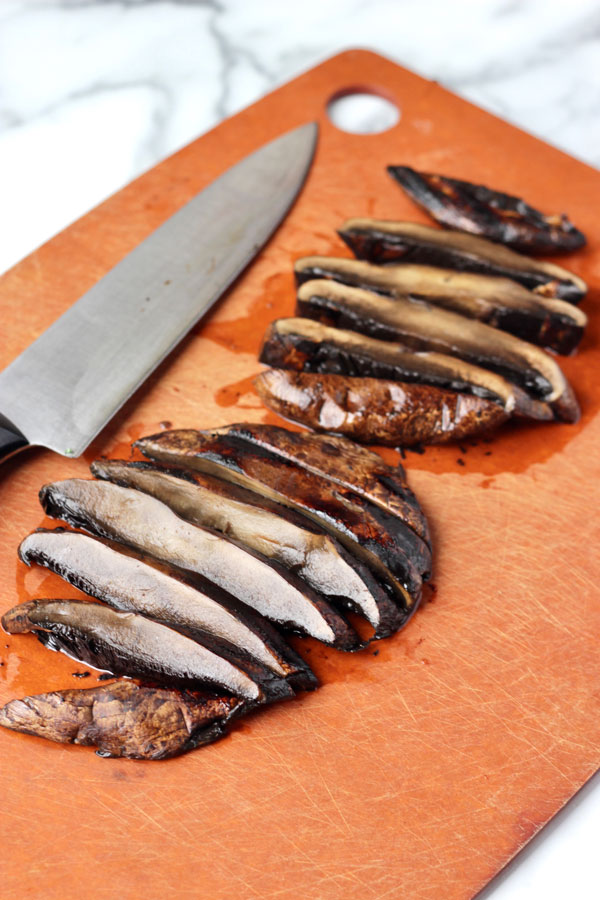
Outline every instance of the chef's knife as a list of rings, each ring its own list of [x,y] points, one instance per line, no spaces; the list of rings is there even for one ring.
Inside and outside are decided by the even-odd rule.
[[[235,165],[184,206],[103,277],[0,374],[0,460],[29,445],[43,446],[67,456],[78,457],[113,415],[219,297],[257,253],[287,213],[303,183],[312,159],[317,137],[317,124],[309,123],[278,138]]]

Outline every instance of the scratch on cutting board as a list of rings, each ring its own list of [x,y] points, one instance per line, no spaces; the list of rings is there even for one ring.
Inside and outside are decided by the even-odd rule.
[[[347,833],[351,835],[352,830],[339,804],[335,798],[328,784],[321,771],[319,770],[320,779],[330,798],[332,803],[337,811],[341,820],[343,823]]]
[[[315,797],[308,791],[295,771],[293,764],[289,763],[275,745],[265,741],[263,746],[279,759],[280,766],[305,796],[314,810],[321,813],[324,811],[320,807]],[[333,824],[329,817],[315,816],[315,821],[319,821],[326,826],[330,826]]]
[[[410,708],[403,695],[400,689],[394,694],[401,702],[407,711],[407,712],[415,724],[418,725],[418,722],[414,714]]]

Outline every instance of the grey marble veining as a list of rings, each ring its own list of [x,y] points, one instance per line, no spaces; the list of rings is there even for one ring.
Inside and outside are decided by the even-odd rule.
[[[590,162],[600,163],[600,17],[596,0],[458,2],[397,0],[305,0],[301,3],[233,0],[7,0],[0,5],[0,164],[3,219],[12,223],[0,250],[0,271],[145,169],[276,86],[323,59],[352,45],[375,49]]]

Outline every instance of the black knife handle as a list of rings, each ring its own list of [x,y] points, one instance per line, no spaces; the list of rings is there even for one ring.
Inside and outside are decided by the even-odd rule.
[[[27,446],[29,443],[23,434],[7,419],[0,413],[0,462]]]

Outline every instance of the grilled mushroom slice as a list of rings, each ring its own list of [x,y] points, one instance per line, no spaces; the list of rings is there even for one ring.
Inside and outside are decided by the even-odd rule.
[[[59,529],[54,531],[38,530],[24,539],[19,548],[19,557],[28,565],[37,563],[51,570],[79,589],[119,610],[139,613],[189,634],[209,648],[229,659],[262,685],[273,681],[273,690],[284,688],[275,683],[273,672],[279,679],[286,678],[296,687],[314,686],[316,680],[309,668],[267,621],[235,598],[217,589],[218,600],[193,585],[172,568],[156,566],[119,552],[101,541],[81,533]]]
[[[318,431],[336,432],[359,442],[406,447],[460,440],[487,432],[507,420],[508,416],[502,407],[492,401],[471,395],[420,384],[410,384],[370,378],[352,378],[333,374],[325,375],[268,368],[255,379],[255,386],[264,404],[282,416]]]
[[[281,427],[256,423],[238,423],[211,430],[211,434],[232,436],[259,446],[317,475],[322,476],[355,492],[388,514],[395,516],[408,525],[431,547],[431,542],[427,522],[415,496],[408,486],[402,465],[393,467],[386,464],[378,454],[358,446],[354,442],[335,435],[326,436],[294,431]]]
[[[536,397],[556,406],[560,416],[566,415],[569,421],[579,416],[579,410],[571,389],[556,361],[543,350],[516,337],[480,322],[411,298],[388,298],[374,292],[329,281],[308,281],[298,289],[297,313],[335,326],[351,329],[378,339],[396,341],[413,350],[431,350],[459,358],[491,370],[523,388]]]
[[[367,288],[390,296],[419,298],[508,332],[536,344],[550,348],[560,353],[571,353],[581,340],[587,320],[586,315],[578,308],[563,300],[542,297],[510,279],[421,265],[406,264],[379,266],[364,261],[341,258],[312,256],[298,260],[295,265],[296,280],[300,284],[313,279],[329,279],[353,286]]]
[[[265,699],[262,690],[248,675],[228,661],[187,637],[161,624],[134,613],[116,611],[101,604],[78,600],[38,600],[26,602],[9,610],[2,618],[2,627],[10,634],[33,632],[44,645],[95,667],[115,674],[139,677],[171,686],[201,688],[209,685],[229,691],[245,700],[259,702]]]
[[[232,435],[188,430],[165,432],[141,439],[135,443],[144,455],[172,464],[183,465],[224,478],[301,512],[321,525],[363,561],[392,589],[395,598],[407,615],[413,611],[420,597],[421,575],[428,578],[431,560],[429,548],[411,529],[396,518],[379,509],[354,491],[335,484],[259,447]]]
[[[467,233],[445,230],[411,222],[402,222],[363,218],[350,218],[342,225],[338,233],[358,258],[381,264],[399,262],[428,265],[461,271],[511,278],[530,290],[547,297],[557,297],[577,304],[586,294],[587,286],[581,278],[556,264],[540,261],[513,251],[507,247]]]
[[[402,382],[417,382],[473,395],[499,403],[507,415],[517,414],[539,420],[550,420],[554,417],[547,403],[538,400],[495,373],[460,359],[432,351],[414,352],[392,342],[379,340],[350,331],[330,327],[309,319],[290,318],[273,321],[266,334],[260,356],[260,361],[274,367],[323,374],[340,374],[348,376],[380,378]]]
[[[276,563],[248,550],[219,534],[184,521],[161,502],[146,494],[106,482],[73,479],[44,486],[40,493],[40,501],[48,514],[97,535],[118,541],[165,562],[201,575],[238,598],[270,620],[345,650],[357,649],[360,645],[359,638],[341,616],[321,597],[303,582]]]
[[[156,463],[98,460],[91,465],[92,473],[100,478],[143,491],[163,502],[183,518],[197,525],[209,527],[226,534],[265,556],[276,560],[302,578],[315,590],[333,603],[339,602],[366,617],[376,631],[376,637],[388,636],[400,627],[404,618],[398,608],[364,565],[354,558],[333,538],[308,520],[283,507],[226,482],[197,472],[165,468]]]
[[[239,714],[246,706],[237,698],[140,685],[130,681],[121,681],[86,689],[67,690],[37,695],[11,701],[0,709],[0,725],[9,729],[59,742],[97,747],[98,756],[154,760],[166,759],[215,741],[226,733],[226,724],[233,714]]]
[[[480,235],[526,253],[543,253],[570,252],[583,246],[586,242],[584,234],[575,227],[564,214],[545,215],[529,205],[522,199],[477,184],[436,174],[419,172],[407,166],[390,165],[387,170],[411,198],[441,224],[454,229]]]

